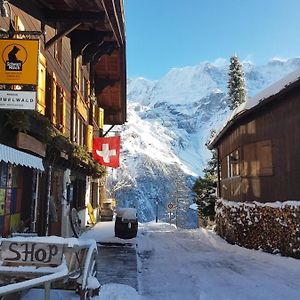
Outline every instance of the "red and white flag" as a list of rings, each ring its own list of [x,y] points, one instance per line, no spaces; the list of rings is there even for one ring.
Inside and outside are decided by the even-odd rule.
[[[115,137],[98,138],[94,138],[93,141],[93,156],[95,160],[96,160],[102,165],[110,167],[115,168],[119,167],[120,145],[120,136],[113,136]]]

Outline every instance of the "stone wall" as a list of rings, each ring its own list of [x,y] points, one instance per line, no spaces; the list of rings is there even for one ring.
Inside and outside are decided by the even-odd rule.
[[[300,258],[300,201],[293,201],[269,203],[262,204],[257,202],[249,203],[235,202],[219,199],[216,204],[216,233],[222,237],[230,243],[235,244],[252,249],[258,249],[272,253],[281,253],[282,255]]]

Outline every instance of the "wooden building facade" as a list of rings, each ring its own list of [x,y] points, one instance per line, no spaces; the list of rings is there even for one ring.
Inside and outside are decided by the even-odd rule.
[[[35,39],[39,41],[38,67],[37,102],[35,111],[23,111],[0,109],[0,120],[1,124],[0,143],[18,151],[21,162],[11,159],[4,160],[0,154],[2,181],[0,191],[0,199],[7,207],[0,216],[0,234],[6,236],[23,225],[41,235],[50,234],[70,236],[69,211],[73,207],[79,211],[82,227],[90,221],[86,205],[91,204],[96,216],[100,207],[100,196],[103,192],[105,181],[105,167],[101,166],[92,159],[92,139],[103,135],[103,125],[120,125],[126,121],[126,49],[123,0],[84,1],[80,0],[11,0],[4,3],[3,9],[7,10],[7,16],[0,17],[0,39],[26,40]],[[23,153],[42,161],[42,167],[38,168],[33,164],[24,165],[22,161]],[[0,80],[0,90],[10,89],[31,90],[35,87],[25,85],[11,86]],[[14,182],[9,183],[10,171],[16,178]],[[9,192],[14,187],[16,192],[12,199]],[[27,191],[25,196],[23,189]]]
[[[219,168],[219,175],[218,190],[220,199],[217,204],[217,232],[229,241],[251,248],[261,249],[271,252],[278,251],[285,255],[300,256],[299,234],[300,230],[300,187],[299,183],[300,173],[300,142],[299,138],[300,130],[300,74],[299,69],[262,92],[237,109],[238,110],[212,142],[210,148],[216,148],[218,152]]]

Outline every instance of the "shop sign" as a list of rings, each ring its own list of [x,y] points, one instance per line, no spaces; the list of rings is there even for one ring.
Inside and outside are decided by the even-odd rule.
[[[1,259],[4,265],[11,264],[16,265],[37,265],[41,266],[44,265],[53,266],[57,266],[61,264],[62,260],[63,249],[63,245],[61,244],[42,243],[10,241],[3,241],[1,247]]]
[[[20,91],[0,90],[0,109],[14,109],[31,110],[35,110],[36,108],[36,96],[37,96],[35,91]]]
[[[0,39],[0,84],[28,85],[38,85],[38,62],[39,44],[39,40],[32,40],[10,39]]]

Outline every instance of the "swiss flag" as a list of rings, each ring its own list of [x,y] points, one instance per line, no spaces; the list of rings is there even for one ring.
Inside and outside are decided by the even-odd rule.
[[[120,136],[113,136],[115,137],[98,138],[94,138],[93,141],[93,156],[95,160],[96,160],[102,165],[110,167],[115,168],[119,167],[120,145]]]

